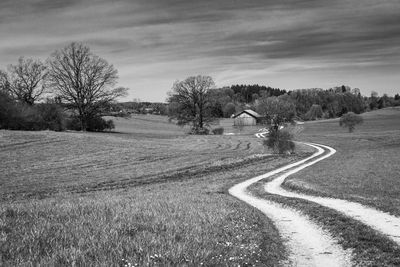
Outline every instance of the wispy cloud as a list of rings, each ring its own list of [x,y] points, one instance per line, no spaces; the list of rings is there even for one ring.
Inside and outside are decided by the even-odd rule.
[[[347,83],[355,87],[365,86],[366,92],[381,89],[391,94],[400,82],[393,69],[400,68],[400,2],[396,0],[368,0],[362,1],[340,0],[336,1],[322,0],[281,1],[269,0],[240,1],[236,0],[206,1],[184,0],[67,0],[2,0],[0,4],[0,68],[16,61],[20,55],[45,58],[53,51],[73,41],[81,41],[88,44],[94,52],[105,58],[118,68],[120,75],[120,84],[132,88],[131,96],[149,100],[164,100],[166,91],[170,88],[174,80],[201,73],[212,75],[220,86],[235,83],[250,83],[255,82],[290,88],[307,87],[322,87],[334,82]],[[382,82],[382,76],[388,82]]]

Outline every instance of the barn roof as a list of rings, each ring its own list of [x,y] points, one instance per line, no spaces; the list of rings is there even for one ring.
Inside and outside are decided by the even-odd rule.
[[[246,113],[251,116],[255,118],[261,118],[262,116],[256,112],[252,110],[248,109],[243,111],[242,111],[234,115],[233,118],[235,118],[244,113]]]

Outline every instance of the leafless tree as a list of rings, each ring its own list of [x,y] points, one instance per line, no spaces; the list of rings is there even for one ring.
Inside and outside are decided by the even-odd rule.
[[[126,95],[127,89],[122,87],[114,88],[118,78],[116,69],[105,60],[93,54],[88,47],[80,43],[72,43],[62,49],[55,51],[51,56],[49,60],[49,68],[48,81],[49,87],[53,89],[61,101],[68,104],[73,108],[77,110],[82,130],[86,130],[88,120],[100,113],[102,107],[112,102],[117,98]]]
[[[214,87],[214,80],[209,76],[203,76],[199,75],[195,76],[189,77],[183,81],[178,81],[174,83],[172,90],[169,94],[169,115],[171,119],[176,119],[178,124],[181,125],[192,124],[192,133],[204,133],[204,126],[213,119],[210,112],[210,105],[209,90]]]
[[[4,71],[0,70],[0,90],[1,92],[9,94],[10,93],[9,86],[9,81],[7,73]]]
[[[7,81],[2,85],[7,87],[10,94],[17,100],[32,105],[45,93],[45,80],[47,73],[46,66],[39,60],[34,60],[30,58],[26,59],[24,57],[20,57],[17,64],[15,65],[12,64],[8,66],[8,75],[5,73],[2,74],[0,79]]]

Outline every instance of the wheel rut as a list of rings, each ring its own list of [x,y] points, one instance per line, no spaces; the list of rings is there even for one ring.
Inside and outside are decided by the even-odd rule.
[[[400,218],[367,206],[358,203],[340,199],[314,196],[286,190],[281,186],[287,177],[331,156],[337,151],[333,148],[323,145],[312,143],[302,143],[317,150],[314,154],[304,159],[269,172],[263,175],[252,178],[236,185],[229,189],[230,194],[258,209],[273,220],[285,243],[289,250],[290,254],[288,262],[284,263],[286,265],[303,266],[351,266],[351,255],[352,251],[350,249],[344,250],[330,234],[299,211],[269,200],[258,198],[252,195],[247,189],[251,185],[264,179],[273,177],[273,179],[265,184],[264,188],[266,192],[280,196],[307,200],[340,212],[371,227],[377,231],[383,234],[400,245]],[[259,138],[264,138],[266,133],[259,133],[255,136]]]
[[[257,198],[249,193],[247,188],[253,184],[259,181],[282,173],[297,166],[304,164],[310,160],[320,156],[324,151],[318,151],[307,158],[269,172],[263,175],[252,178],[236,185],[229,189],[229,193],[233,196],[258,209],[268,217],[272,219],[281,235],[290,253],[288,262],[283,263],[284,265],[303,266],[351,266],[351,250],[344,250],[331,235],[300,212],[269,200]]]
[[[266,183],[264,187],[265,191],[271,194],[274,194],[286,197],[304,199],[338,211],[369,226],[374,229],[383,234],[400,245],[400,218],[378,210],[374,208],[363,205],[359,203],[349,201],[341,199],[313,196],[286,190],[281,186],[287,177],[303,169],[331,156],[336,153],[336,150],[328,146],[324,145],[308,143],[303,143],[316,149],[320,153],[325,155],[288,171],[270,182]]]

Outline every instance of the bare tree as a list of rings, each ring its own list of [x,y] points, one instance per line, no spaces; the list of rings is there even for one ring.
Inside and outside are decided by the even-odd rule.
[[[1,92],[9,94],[10,93],[9,86],[9,81],[7,73],[4,71],[0,70],[0,90]]]
[[[88,47],[80,43],[72,43],[62,49],[55,51],[51,56],[49,60],[49,70],[48,81],[49,85],[55,92],[58,98],[62,101],[69,104],[73,108],[77,110],[82,130],[86,130],[89,119],[100,114],[101,108],[113,102],[116,98],[127,95],[127,89],[122,87],[114,88],[118,78],[116,69],[105,60],[93,54]]]
[[[47,74],[46,66],[39,60],[34,60],[30,58],[26,59],[24,57],[20,57],[17,64],[8,66],[8,70],[9,74],[2,78],[7,80],[8,88],[9,93],[16,99],[21,102],[24,102],[32,106],[45,92],[46,87],[44,82]]]
[[[270,122],[272,127],[278,130],[281,125],[288,122],[292,122],[295,116],[296,112],[295,105],[289,101],[284,99],[285,95],[282,95],[278,97],[264,97],[260,99],[258,104],[256,108],[258,113],[264,115],[268,123]]]
[[[203,76],[200,75],[189,77],[183,81],[178,81],[174,83],[172,90],[169,94],[169,115],[170,119],[176,119],[178,125],[192,124],[192,133],[205,133],[205,125],[212,120],[210,105],[210,101],[208,91],[214,87],[214,80],[209,76]]]

